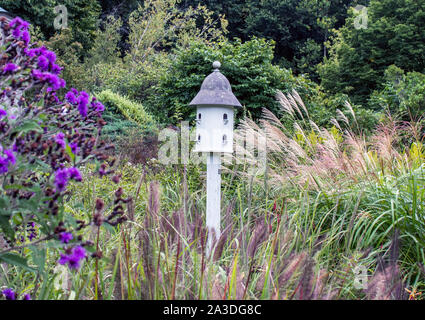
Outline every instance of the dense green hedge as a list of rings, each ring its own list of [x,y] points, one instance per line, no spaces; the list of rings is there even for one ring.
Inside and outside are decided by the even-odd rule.
[[[174,53],[174,57],[168,69],[161,78],[156,90],[157,94],[149,98],[145,104],[149,109],[148,110],[158,116],[162,121],[169,122],[171,117],[176,122],[181,119],[188,119],[194,116],[194,110],[187,105],[197,94],[205,77],[213,71],[212,62],[218,59],[222,64],[220,70],[229,80],[235,95],[244,107],[245,112],[250,114],[255,118],[259,118],[263,108],[267,108],[279,114],[279,107],[275,98],[277,88],[284,93],[296,89],[302,97],[313,96],[313,92],[317,94],[318,86],[306,77],[301,76],[295,77],[290,70],[282,68],[272,63],[274,42],[261,39],[253,38],[252,40],[244,42],[239,41],[219,43],[213,46],[202,42],[192,42],[189,48],[178,49]]]
[[[104,119],[109,123],[105,127],[105,134],[113,138],[127,133],[129,129],[139,129],[143,133],[149,134],[157,130],[157,123],[153,116],[146,112],[142,105],[133,101],[122,95],[115,93],[108,89],[103,91],[96,95],[99,100],[105,105]]]

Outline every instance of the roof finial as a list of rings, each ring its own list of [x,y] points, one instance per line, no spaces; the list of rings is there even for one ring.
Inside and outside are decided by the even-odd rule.
[[[221,68],[221,63],[218,61],[214,61],[213,64],[214,71],[219,71],[220,66]]]

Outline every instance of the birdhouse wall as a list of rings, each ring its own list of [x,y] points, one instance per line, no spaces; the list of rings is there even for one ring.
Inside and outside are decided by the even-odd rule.
[[[233,153],[233,128],[234,114],[233,107],[227,107],[214,105],[212,106],[201,106],[197,107],[196,124],[196,143],[195,152],[220,152]]]

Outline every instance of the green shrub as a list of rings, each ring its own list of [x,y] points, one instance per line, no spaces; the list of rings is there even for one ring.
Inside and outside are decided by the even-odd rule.
[[[405,74],[403,70],[393,65],[388,68],[385,73],[385,85],[383,89],[379,91],[375,91],[372,95],[370,101],[370,105],[375,109],[382,108],[390,111],[391,114],[396,114],[407,119],[408,115],[414,118],[418,118],[422,116],[425,105],[425,74],[417,72],[409,72]]]
[[[109,116],[110,120],[114,123],[118,122],[124,123],[130,127],[138,127],[144,131],[152,131],[155,129],[156,121],[151,115],[147,113],[142,105],[131,100],[126,97],[119,94],[115,93],[108,89],[101,92],[96,96],[105,106],[105,115]]]
[[[272,64],[274,42],[261,39],[254,38],[243,43],[239,40],[232,42],[222,42],[212,45],[194,40],[188,48],[180,48],[174,51],[175,56],[168,69],[161,78],[157,88],[157,94],[149,98],[146,103],[148,110],[155,114],[163,121],[167,122],[171,119],[176,122],[194,115],[194,110],[188,105],[198,92],[203,81],[212,71],[212,63],[215,59],[222,63],[221,71],[230,81],[234,94],[245,108],[245,112],[249,113],[255,118],[259,118],[264,107],[276,112],[280,109],[275,99],[276,89],[286,92],[296,89],[302,96],[317,92],[318,86],[308,79],[302,76],[298,77],[294,76],[291,71]]]

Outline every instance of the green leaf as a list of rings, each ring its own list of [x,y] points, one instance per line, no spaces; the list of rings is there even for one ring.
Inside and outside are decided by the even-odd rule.
[[[30,131],[43,132],[43,130],[38,124],[35,120],[29,120],[16,127],[12,132],[12,133],[16,133],[17,132],[21,134],[22,134],[26,133]]]
[[[0,256],[0,262],[2,262],[20,267],[24,269],[29,271],[34,272],[37,270],[33,268],[28,266],[26,258],[20,256],[16,254],[10,253],[6,253],[1,255]]]
[[[6,235],[8,237],[13,240],[14,238],[14,231],[11,225],[10,224],[10,215],[6,216],[4,215],[0,215],[0,227]]]
[[[70,146],[67,143],[66,145],[65,152],[69,155],[73,163],[74,161],[75,163],[75,155],[72,151]]]
[[[30,251],[31,249],[32,260],[34,264],[38,267],[38,271],[41,273],[44,273],[44,269],[46,258],[46,248],[42,248],[32,245],[34,246],[29,246]]]

